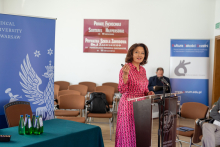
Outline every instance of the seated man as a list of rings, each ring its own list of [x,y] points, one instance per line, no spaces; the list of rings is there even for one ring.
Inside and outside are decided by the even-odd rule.
[[[219,99],[216,104],[212,109],[210,115],[214,120],[213,124],[209,123],[204,123],[202,126],[203,137],[202,140],[202,146],[205,147],[214,147],[218,145],[220,145],[220,112],[219,114],[220,106],[220,99]]]
[[[163,75],[164,71],[163,68],[159,67],[160,68],[157,68],[156,72],[156,76],[150,77],[149,79],[149,83],[148,87],[149,91],[152,91],[156,94],[163,94],[163,90],[157,91],[155,91],[155,86],[163,86],[163,83],[157,78],[163,77],[170,85],[170,81],[169,78],[168,78],[164,76]],[[166,93],[169,93],[170,91],[170,90],[168,87],[166,90]]]

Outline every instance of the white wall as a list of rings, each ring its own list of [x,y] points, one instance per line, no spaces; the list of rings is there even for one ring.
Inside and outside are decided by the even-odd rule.
[[[120,64],[124,62],[125,54],[84,53],[83,52],[83,19],[129,19],[129,47],[134,43],[141,42],[145,43],[149,49],[149,57],[148,64],[144,66],[146,69],[148,77],[153,76],[157,67],[163,67],[165,70],[165,76],[169,76],[170,39],[211,39],[210,54],[213,51],[214,35],[213,25],[214,27],[216,1],[212,0],[183,0],[185,1],[175,0],[113,0],[109,1],[105,0],[22,0],[4,0],[4,13],[12,13],[57,18],[56,29],[55,79],[56,80],[63,80],[70,81],[72,85],[82,81],[91,81],[95,82],[99,85],[104,82],[118,82],[118,74],[121,67]],[[213,62],[210,62],[210,71],[212,67]],[[213,55],[211,55],[210,60],[213,61]],[[212,78],[211,73],[209,78]]]
[[[216,0],[215,11],[215,24],[220,22],[220,0]],[[214,34],[216,36],[220,35],[220,29],[215,29]]]
[[[4,12],[3,8],[4,0],[0,0],[0,13],[3,13]]]

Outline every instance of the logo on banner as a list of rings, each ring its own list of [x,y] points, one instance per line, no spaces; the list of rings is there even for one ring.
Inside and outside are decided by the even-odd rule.
[[[5,91],[5,93],[9,95],[10,99],[9,103],[12,102],[19,100],[18,98],[22,98],[22,96],[17,95],[13,95],[11,91],[11,88],[7,88]]]
[[[168,133],[173,126],[174,124],[174,116],[172,112],[168,110],[164,111],[164,120],[163,133]],[[162,113],[160,117],[161,123],[162,126],[162,121],[163,119],[162,118],[163,114]]]
[[[184,59],[181,63],[181,59],[179,65],[175,68],[174,73],[178,76],[185,76],[185,75],[187,72],[187,68],[184,66],[191,63],[191,62],[184,63],[185,61]],[[183,69],[184,72],[182,73],[179,72],[180,69]]]
[[[48,81],[47,86],[44,91],[40,91],[39,87],[42,83],[42,81],[33,68],[30,61],[28,54],[27,54],[25,59],[23,60],[23,64],[21,64],[21,70],[19,73],[19,75],[22,81],[20,83],[23,88],[22,91],[26,94],[25,97],[34,104],[40,105],[44,104],[47,106],[41,107],[37,107],[36,110],[36,115],[42,115],[42,117],[46,120],[53,119],[54,117],[54,110],[53,112],[54,107],[53,103],[54,95],[54,90],[53,86],[54,80],[54,66],[51,65],[51,61],[49,61],[49,65],[45,66],[46,70],[46,72],[42,76],[46,78],[49,78],[49,83]],[[8,87],[5,91],[5,93],[9,95],[10,99],[9,102],[13,102],[22,99],[22,96],[12,94],[12,89]],[[34,51],[35,57],[40,57],[40,51]],[[53,50],[49,49],[47,54],[51,55],[53,54]]]
[[[54,66],[51,65],[51,61],[50,61],[48,66],[45,66],[45,67],[47,71],[42,76],[46,77],[44,78],[49,78],[49,81],[46,88],[43,92],[39,89],[39,87],[42,83],[42,82],[41,78],[40,78],[32,67],[30,62],[28,54],[27,53],[26,60],[27,61],[23,60],[23,66],[21,63],[21,71],[23,72],[19,72],[19,75],[24,83],[20,82],[21,85],[24,89],[21,90],[27,95],[25,95],[28,99],[30,101],[34,103],[32,104],[36,104],[40,105],[45,104],[47,105],[43,107],[38,107],[36,110],[36,115],[42,115],[44,119],[45,115],[46,116],[45,120],[53,119],[54,117],[53,106],[54,108],[53,101],[53,89],[54,75],[53,70],[54,72]]]

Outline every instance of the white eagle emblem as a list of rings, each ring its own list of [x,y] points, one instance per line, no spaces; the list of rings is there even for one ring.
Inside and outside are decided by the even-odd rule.
[[[42,115],[42,117],[46,120],[53,119],[54,117],[54,73],[53,74],[54,68],[55,67],[51,66],[51,60],[49,66],[45,66],[46,70],[47,68],[47,72],[45,72],[43,76],[50,79],[49,80],[49,81],[46,88],[43,92],[39,90],[39,87],[42,83],[42,81],[36,73],[32,67],[30,62],[28,54],[27,53],[26,60],[27,61],[23,60],[23,66],[21,63],[21,71],[23,72],[19,72],[19,76],[20,76],[23,82],[20,82],[21,85],[24,89],[21,90],[27,95],[25,95],[28,99],[28,100],[32,102],[32,104],[36,104],[41,105],[45,103],[47,105],[43,107],[38,107],[36,110],[36,115]]]

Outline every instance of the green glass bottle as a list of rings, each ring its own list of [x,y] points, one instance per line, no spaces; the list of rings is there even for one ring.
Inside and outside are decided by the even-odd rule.
[[[43,122],[42,115],[39,116],[40,129],[40,134],[44,133],[43,132]]]
[[[30,115],[27,116],[27,121],[25,127],[25,134],[29,135],[32,134],[32,126],[31,122]]]
[[[32,114],[32,129],[34,133],[34,131],[35,119],[36,119],[35,114]]]
[[[28,114],[25,114],[24,122],[24,126],[26,126]]]
[[[19,123],[18,130],[19,135],[24,135],[25,134],[25,130],[24,121],[23,115],[20,115],[20,119]]]
[[[40,117],[36,116],[34,129],[34,133],[35,135],[39,135],[40,133],[40,127],[39,118]]]

